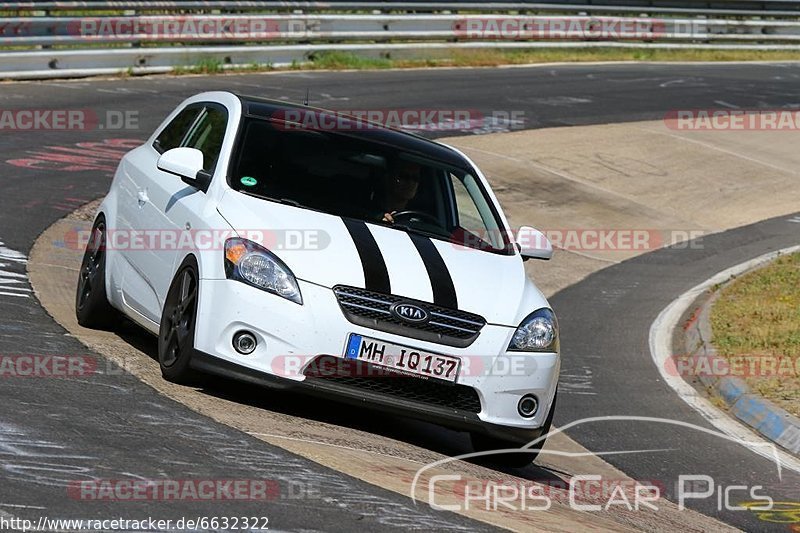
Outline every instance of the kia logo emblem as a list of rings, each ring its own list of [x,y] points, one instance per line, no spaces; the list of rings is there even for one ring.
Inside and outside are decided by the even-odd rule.
[[[429,318],[429,313],[424,309],[416,305],[408,303],[396,303],[391,306],[391,311],[395,316],[404,321],[414,323],[421,323],[426,322]]]

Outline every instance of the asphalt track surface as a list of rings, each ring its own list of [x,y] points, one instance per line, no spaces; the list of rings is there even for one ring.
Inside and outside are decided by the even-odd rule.
[[[124,143],[144,139],[182,99],[199,91],[221,89],[300,101],[308,90],[312,104],[337,109],[468,109],[490,114],[494,111],[523,111],[527,128],[661,119],[669,110],[728,107],[772,109],[797,107],[800,65],[592,65],[530,68],[346,73],[298,72],[286,74],[0,84],[0,109],[88,109],[103,117],[107,110],[138,113],[138,130],[0,132],[2,187],[0,204],[0,245],[27,254],[37,236],[48,226],[83,203],[104,195]],[[0,382],[0,454],[3,466],[0,510],[21,517],[110,518],[108,502],[87,502],[70,496],[64,485],[79,479],[159,478],[266,479],[278,482],[281,493],[268,505],[242,502],[132,502],[113,506],[114,513],[127,518],[201,516],[267,515],[274,529],[343,531],[418,527],[426,529],[490,529],[482,523],[412,505],[406,498],[326,469],[209,420],[164,397],[120,370],[105,368],[90,379],[7,379]],[[798,242],[798,225],[779,219],[705,238],[701,249],[660,250],[601,271],[550,299],[562,323],[564,373],[587,375],[586,395],[563,394],[555,420],[558,425],[591,416],[640,415],[682,420],[710,427],[661,382],[648,352],[648,330],[653,319],[677,295],[731,265]],[[800,477],[787,471],[779,483],[774,465],[741,447],[694,431],[638,422],[579,425],[567,433],[592,451],[664,449],[660,452],[606,456],[607,460],[634,478],[660,481],[672,496],[678,474],[708,474],[721,486],[761,483],[775,499],[797,502]],[[0,354],[89,354],[49,318],[33,297],[0,295]],[[748,512],[719,511],[714,498],[691,506],[749,531],[768,527]],[[23,274],[25,265],[5,253],[3,271]],[[300,480],[316,494],[313,499],[291,498],[291,492],[301,492]]]
[[[664,248],[596,272],[581,282],[559,292],[550,301],[558,316],[561,329],[563,359],[562,374],[587,376],[583,389],[586,395],[566,395],[559,405],[555,422],[559,425],[589,417],[616,416],[648,417],[685,422],[718,432],[677,396],[661,378],[650,356],[649,329],[658,314],[678,296],[723,270],[768,252],[797,245],[800,240],[798,224],[785,216],[695,240],[692,247]],[[775,463],[748,450],[738,443],[693,428],[679,427],[668,423],[621,420],[577,425],[566,432],[591,451],[660,450],[655,452],[626,455],[608,455],[603,458],[637,480],[649,480],[662,483],[667,498],[677,501],[676,489],[679,476],[706,475],[715,480],[715,495],[722,489],[738,485],[761,486],[758,495],[768,495],[776,501],[800,501],[800,474],[783,469],[781,478]],[[697,501],[693,508],[749,531],[766,529],[765,523],[756,520],[751,513],[721,508],[716,496]],[[728,505],[735,506],[752,499],[745,491],[731,490]],[[678,339],[674,339],[676,355],[682,353]]]

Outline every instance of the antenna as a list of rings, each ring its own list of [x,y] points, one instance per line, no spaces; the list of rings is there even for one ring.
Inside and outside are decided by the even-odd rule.
[[[306,92],[306,93],[303,105],[306,106],[310,105],[309,104],[309,90],[307,87]]]

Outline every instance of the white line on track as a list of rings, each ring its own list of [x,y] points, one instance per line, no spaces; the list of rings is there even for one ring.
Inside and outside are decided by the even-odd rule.
[[[10,272],[6,272],[0,271],[0,276],[7,278],[27,279],[27,276],[23,274]],[[7,266],[7,265],[0,263],[0,268]]]
[[[27,274],[13,271],[14,268],[21,269],[27,264],[27,259],[24,254],[8,248],[0,241],[0,290],[0,296],[7,296],[27,298],[32,292],[27,283],[28,278]]]
[[[726,102],[722,100],[715,100],[714,102],[719,105],[723,107],[726,107],[732,109],[740,109],[740,106]]]
[[[667,361],[671,357],[673,332],[683,315],[700,294],[712,287],[746,271],[767,263],[781,255],[800,251],[800,246],[794,246],[765,254],[720,272],[711,278],[684,293],[667,306],[658,316],[651,326],[649,336],[649,343],[651,356],[661,376],[668,385],[675,390],[679,397],[722,433],[734,438],[751,451],[772,461],[778,459],[784,468],[800,473],[800,460],[780,449],[774,444],[744,426],[713,405],[679,375],[671,375],[667,370]],[[770,443],[776,448],[774,452],[767,447]]]
[[[43,510],[47,509],[46,507],[17,504],[4,503],[0,503],[0,507],[21,508],[32,509]]]

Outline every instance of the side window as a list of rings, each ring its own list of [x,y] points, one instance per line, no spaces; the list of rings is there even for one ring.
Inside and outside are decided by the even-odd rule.
[[[200,150],[204,156],[204,170],[213,172],[220,154],[222,144],[227,124],[227,112],[221,107],[208,105],[204,108],[192,127],[182,145]]]
[[[497,221],[485,196],[482,192],[475,177],[469,174],[459,177],[451,173],[450,177],[454,199],[456,203],[457,221],[459,227],[496,249],[502,249],[504,245],[500,227],[497,225]]]
[[[190,105],[175,117],[160,134],[153,144],[153,146],[158,152],[163,154],[166,151],[180,146],[188,130],[194,122],[199,112],[203,109],[203,105]]]
[[[451,174],[450,176],[456,203],[458,223],[462,228],[473,231],[478,230],[486,230],[480,213],[475,203],[463,182],[457,177]]]

